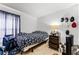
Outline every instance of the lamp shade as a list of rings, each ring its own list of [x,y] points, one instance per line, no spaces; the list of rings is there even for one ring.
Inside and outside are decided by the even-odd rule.
[[[57,24],[52,24],[54,25],[50,25],[52,31],[54,31],[58,30],[60,26]]]

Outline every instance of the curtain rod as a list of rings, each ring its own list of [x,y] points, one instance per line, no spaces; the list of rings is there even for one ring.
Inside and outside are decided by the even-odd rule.
[[[15,15],[20,17],[21,16],[10,12],[9,12],[1,10],[0,11],[3,12],[10,14]]]

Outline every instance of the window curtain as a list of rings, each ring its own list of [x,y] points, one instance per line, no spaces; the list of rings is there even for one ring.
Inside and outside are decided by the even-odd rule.
[[[13,26],[12,21],[12,15],[10,14],[6,14],[6,26],[5,24],[6,28],[6,33],[4,34],[8,35],[13,34],[12,31],[12,24]]]
[[[16,34],[20,32],[20,16],[19,15],[15,15],[16,14],[8,13],[8,12],[0,11],[0,40],[3,39],[3,38],[5,35],[13,35],[16,36]],[[1,42],[1,41],[0,42]]]
[[[19,31],[20,27],[19,29],[20,25],[19,27],[20,20],[19,22],[20,18],[21,17],[14,15],[10,14],[6,14],[6,33],[4,34],[8,35],[13,34],[11,35],[17,36],[15,35],[21,31]]]
[[[0,11],[0,46],[2,41],[2,40],[5,34],[5,13]]]

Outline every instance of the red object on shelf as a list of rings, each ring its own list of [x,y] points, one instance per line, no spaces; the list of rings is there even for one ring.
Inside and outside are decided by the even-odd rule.
[[[72,23],[72,28],[76,28],[77,27],[77,23],[75,22]]]

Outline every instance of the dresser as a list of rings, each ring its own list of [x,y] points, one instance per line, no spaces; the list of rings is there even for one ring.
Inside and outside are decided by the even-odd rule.
[[[59,36],[54,35],[56,34],[52,34],[50,35],[49,36],[49,48],[56,50],[60,49],[59,48]]]

